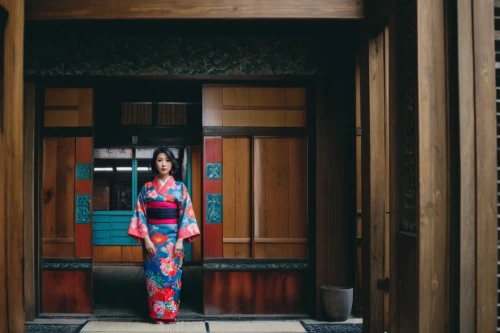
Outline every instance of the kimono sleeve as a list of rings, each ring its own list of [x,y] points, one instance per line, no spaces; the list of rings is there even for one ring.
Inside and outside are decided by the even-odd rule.
[[[184,239],[184,242],[189,243],[193,242],[195,238],[199,236],[200,232],[197,223],[194,213],[193,206],[189,195],[185,186],[183,186],[182,199],[179,203],[179,221],[178,238]]]
[[[136,239],[140,243],[144,237],[148,234],[148,230],[146,216],[146,209],[144,201],[144,188],[138,196],[138,200],[130,223],[128,231],[128,235]]]

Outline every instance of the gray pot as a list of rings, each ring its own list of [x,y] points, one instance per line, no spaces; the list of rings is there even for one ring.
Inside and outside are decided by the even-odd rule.
[[[321,300],[326,317],[327,321],[345,321],[348,319],[351,312],[353,301],[353,288],[344,287],[338,286],[327,285],[323,285],[320,289]]]

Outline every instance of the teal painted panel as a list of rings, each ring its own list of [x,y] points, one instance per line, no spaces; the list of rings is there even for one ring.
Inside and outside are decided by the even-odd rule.
[[[111,222],[114,223],[130,223],[132,216],[111,216]]]
[[[111,221],[111,217],[109,216],[103,216],[95,215],[94,213],[93,218],[93,222],[96,223],[110,223]]]
[[[128,222],[124,223],[119,223],[113,222],[111,225],[111,229],[113,230],[117,230],[128,231],[129,227],[130,224]]]
[[[95,239],[94,237],[93,241],[93,245],[110,245],[110,241],[109,237],[108,239]]]
[[[192,260],[192,244],[184,244],[184,256],[185,254],[184,260],[187,262]]]
[[[128,234],[126,230],[112,230],[111,232],[111,236],[112,238],[119,237],[126,237],[130,239],[130,240],[134,240],[132,238],[128,236]]]
[[[99,231],[94,231],[93,234],[93,238],[95,239],[110,238],[111,236],[111,231],[107,230],[101,230]]]
[[[134,241],[136,243],[131,237],[112,237],[111,240],[110,245],[132,245]]]
[[[107,216],[112,215],[121,216],[123,215],[127,216],[132,217],[133,212],[131,211],[93,211],[93,216]]]
[[[106,230],[111,230],[111,224],[107,223],[94,223],[93,226],[93,231]]]

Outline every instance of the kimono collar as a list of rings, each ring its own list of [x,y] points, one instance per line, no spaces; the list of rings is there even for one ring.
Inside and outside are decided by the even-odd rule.
[[[173,177],[171,176],[170,175],[163,186],[162,187],[161,181],[158,176],[154,179],[153,183],[154,182],[155,191],[159,194],[166,194],[170,188],[171,187],[174,185],[175,181]]]

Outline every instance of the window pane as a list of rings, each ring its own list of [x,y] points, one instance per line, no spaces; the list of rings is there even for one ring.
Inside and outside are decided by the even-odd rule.
[[[119,210],[124,211],[132,209],[132,168],[131,149],[96,149],[94,163],[94,200],[93,207],[94,211],[110,210],[115,211]]]

